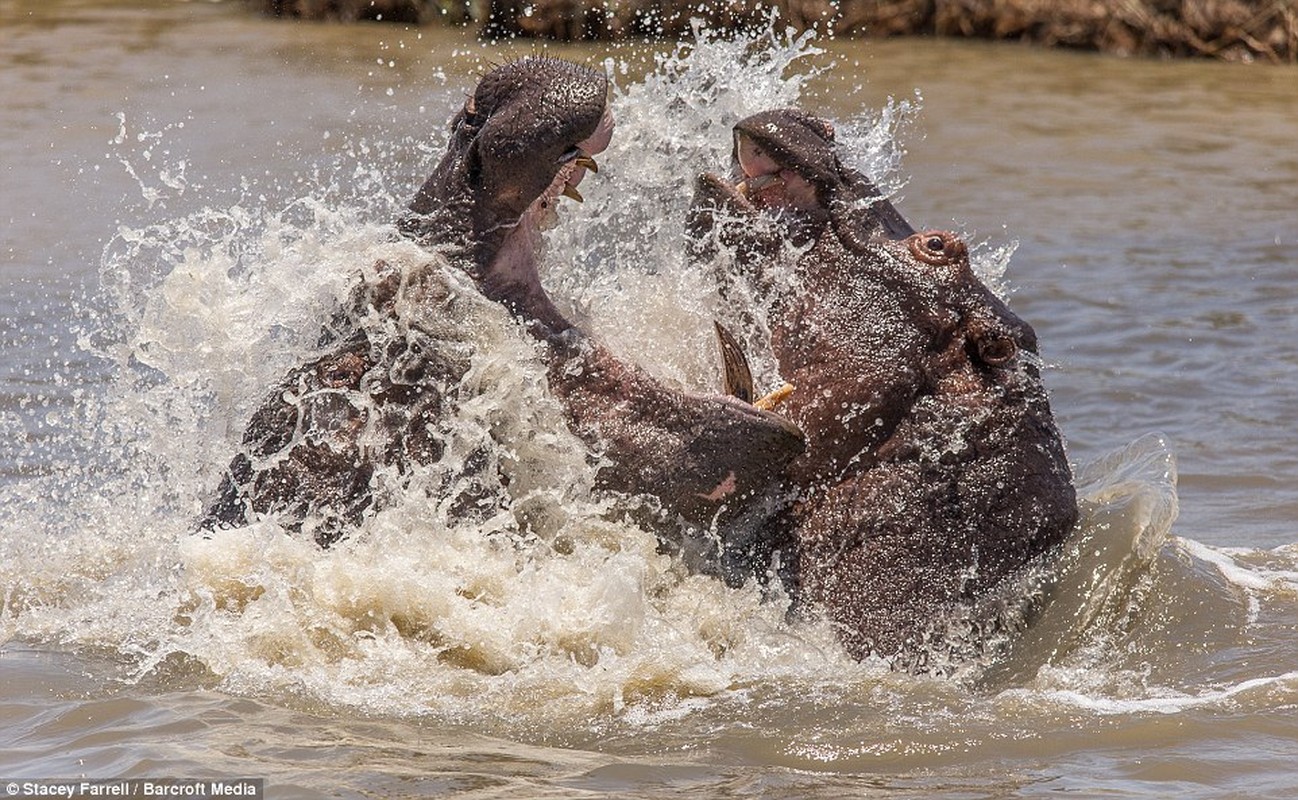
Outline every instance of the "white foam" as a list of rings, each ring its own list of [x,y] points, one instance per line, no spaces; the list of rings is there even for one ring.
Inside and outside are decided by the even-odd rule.
[[[1267,707],[1266,691],[1278,687],[1290,696],[1298,687],[1298,671],[1249,679],[1225,687],[1194,693],[1189,693],[1168,688],[1148,687],[1143,690],[1144,697],[1118,697],[1093,694],[1077,689],[1011,690],[1004,693],[1002,698],[1013,701],[1027,701],[1034,704],[1045,703],[1080,709],[1102,716],[1152,714],[1172,715],[1203,708],[1223,708],[1238,703],[1255,694],[1262,696],[1262,706]]]

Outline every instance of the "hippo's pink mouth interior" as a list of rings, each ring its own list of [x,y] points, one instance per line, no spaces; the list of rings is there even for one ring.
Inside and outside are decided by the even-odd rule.
[[[757,142],[740,131],[736,134],[735,151],[743,178],[734,188],[757,208],[773,209],[810,210],[820,206],[815,187],[792,168],[779,162]]]

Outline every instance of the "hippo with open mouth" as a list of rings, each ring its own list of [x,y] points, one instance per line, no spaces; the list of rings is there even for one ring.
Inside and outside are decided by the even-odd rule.
[[[399,231],[419,244],[448,256],[452,267],[468,274],[481,295],[506,307],[544,347],[550,390],[563,402],[570,425],[599,456],[597,483],[605,489],[656,498],[655,521],[682,532],[663,537],[674,546],[686,545],[704,570],[724,557],[724,546],[780,507],[784,468],[804,447],[803,433],[787,419],[727,395],[694,395],[671,390],[582,334],[557,309],[541,286],[536,263],[542,228],[554,223],[559,198],[582,199],[577,187],[611,138],[610,88],[605,75],[555,58],[527,58],[498,68],[484,76],[453,121],[446,153],[398,223]],[[444,451],[443,421],[455,412],[447,387],[455,385],[469,368],[462,298],[446,279],[444,264],[404,271],[381,263],[369,271],[321,339],[321,354],[289,372],[252,417],[243,440],[200,527],[238,526],[261,516],[274,516],[291,529],[308,528],[323,546],[345,534],[375,508],[380,477],[439,460]],[[467,514],[484,499],[471,492],[457,504]]]
[[[769,311],[770,343],[781,377],[793,387],[778,409],[807,434],[807,450],[790,463],[787,475],[798,496],[770,535],[784,538],[797,564],[794,592],[800,604],[820,610],[834,622],[847,649],[857,657],[912,658],[942,637],[941,620],[960,606],[969,607],[1065,538],[1079,517],[1070,470],[1041,379],[1034,332],[973,274],[965,244],[950,232],[916,232],[866,177],[839,161],[830,123],[796,110],[775,110],[745,118],[735,126],[736,184],[708,174],[700,178],[690,219],[698,256],[705,259],[719,247],[732,248],[739,268],[722,282],[744,281]]]

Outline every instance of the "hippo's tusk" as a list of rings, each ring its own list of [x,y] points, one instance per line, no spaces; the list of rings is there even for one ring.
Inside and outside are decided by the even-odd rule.
[[[773,411],[786,399],[792,394],[795,388],[792,384],[784,383],[781,387],[754,401],[753,404],[756,408],[767,411]]]
[[[714,321],[715,328],[722,358],[724,372],[723,381],[723,391],[727,394],[738,398],[751,404],[754,396],[754,385],[752,375],[746,357],[738,343],[730,332],[718,322]]]
[[[598,165],[592,156],[579,146],[575,146],[563,154],[559,159],[557,163],[564,165],[571,163],[585,168],[593,173],[599,173]]]
[[[754,401],[754,383],[746,357],[737,341],[729,331],[718,322],[714,321],[723,363],[724,371],[723,389],[725,393],[749,403],[760,410],[772,411],[791,395],[795,388],[792,384],[785,383],[779,388]]]

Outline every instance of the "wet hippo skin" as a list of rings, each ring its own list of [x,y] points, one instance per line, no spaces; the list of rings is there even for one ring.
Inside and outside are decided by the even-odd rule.
[[[965,243],[945,231],[916,232],[866,178],[839,161],[829,123],[796,110],[776,110],[745,119],[736,126],[736,184],[708,174],[700,179],[690,222],[697,257],[706,262],[723,246],[736,252],[736,267],[722,282],[744,281],[769,311],[771,346],[781,377],[796,387],[778,409],[807,434],[807,450],[790,463],[787,476],[798,497],[769,535],[783,540],[797,602],[832,619],[847,649],[859,658],[872,654],[907,661],[939,637],[944,614],[988,596],[1001,582],[1059,544],[1077,521],[1077,506],[1069,467],[1040,376],[1034,333],[972,273]]]

